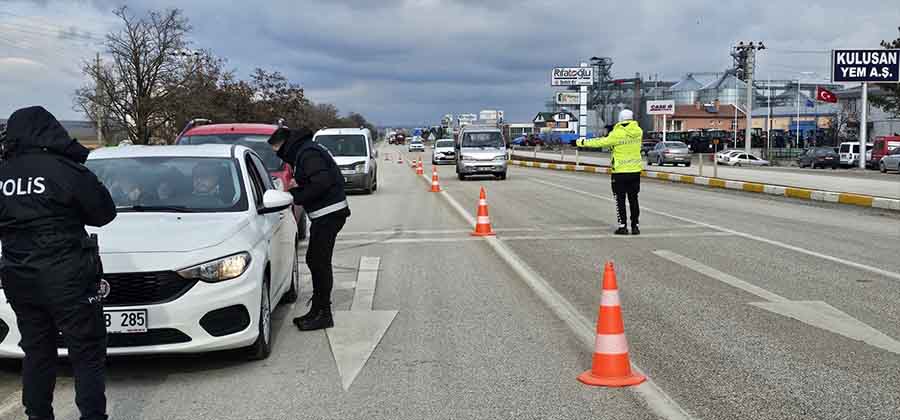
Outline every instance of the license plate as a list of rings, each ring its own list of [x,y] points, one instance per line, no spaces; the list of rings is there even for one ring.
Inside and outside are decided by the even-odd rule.
[[[347,183],[349,182],[349,178],[348,177],[344,177],[344,182]]]
[[[107,332],[113,334],[146,333],[148,328],[148,318],[146,309],[140,310],[110,310],[104,311],[104,315],[106,324]]]
[[[489,172],[493,169],[489,167],[479,167],[478,170],[480,172]]]

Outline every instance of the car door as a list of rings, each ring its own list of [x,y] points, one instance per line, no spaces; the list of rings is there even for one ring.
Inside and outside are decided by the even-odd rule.
[[[256,213],[254,218],[266,244],[270,266],[270,290],[280,290],[283,284],[285,273],[285,253],[282,243],[278,239],[284,218],[283,211],[278,213],[262,214]],[[260,170],[254,161],[254,155],[247,151],[244,157],[244,161],[251,186],[251,193],[256,211],[262,209],[263,203],[263,195],[269,188],[274,189],[266,172]]]
[[[749,163],[752,166],[761,166],[762,164],[762,160],[753,155],[746,155]]]
[[[276,231],[275,236],[278,246],[277,252],[282,262],[284,271],[283,282],[284,282],[282,290],[286,291],[290,287],[295,261],[297,257],[296,251],[299,227],[291,209],[289,208],[277,213],[280,223]],[[259,156],[251,155],[254,162],[259,173],[263,174],[267,173],[265,166]],[[269,190],[278,190],[270,178],[263,177],[264,186]]]

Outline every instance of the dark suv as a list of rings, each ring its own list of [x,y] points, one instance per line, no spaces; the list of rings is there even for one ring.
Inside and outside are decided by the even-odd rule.
[[[832,147],[815,147],[804,150],[798,157],[797,160],[798,166],[802,168],[809,167],[814,169],[819,167],[824,168],[829,167],[836,170],[840,165],[840,156]]]

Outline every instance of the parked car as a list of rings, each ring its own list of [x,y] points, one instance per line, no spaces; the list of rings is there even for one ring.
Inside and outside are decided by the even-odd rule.
[[[103,228],[88,228],[88,233],[97,234],[105,272],[98,288],[103,295],[109,355],[174,353],[193,353],[243,348],[250,359],[264,359],[271,353],[272,333],[271,315],[277,302],[294,302],[300,289],[296,223],[288,216],[293,197],[275,187],[260,156],[244,145],[226,145],[101,148],[91,153],[86,164],[111,191],[119,216]],[[0,288],[0,324],[9,328],[0,340],[0,357],[23,358],[14,314]],[[57,339],[57,347],[62,355],[66,354],[65,344]]]
[[[349,190],[361,190],[368,195],[378,190],[378,179],[377,154],[370,131],[364,128],[360,129],[344,128],[320,129],[314,136],[313,141],[318,143],[327,149],[332,154],[344,177],[345,187]]]
[[[687,145],[683,142],[669,141],[657,143],[654,148],[647,152],[646,157],[648,165],[656,164],[661,166],[665,164],[672,164],[677,165],[682,164],[688,167],[691,166],[692,155]]]
[[[425,150],[425,146],[423,142],[420,138],[416,138],[411,141],[408,148],[408,151],[412,153],[413,152],[424,152]]]
[[[879,136],[873,143],[873,148],[871,152],[870,158],[867,162],[867,167],[874,168],[878,168],[882,157],[889,155],[893,149],[900,147],[900,136]]]
[[[458,157],[456,165],[456,172],[460,180],[464,180],[469,175],[493,175],[502,180],[507,179],[507,147],[501,130],[495,126],[470,124],[462,128],[455,144],[456,153]]]
[[[797,161],[799,167],[801,168],[810,167],[814,169],[819,167],[824,168],[829,167],[836,170],[840,165],[840,156],[832,147],[813,147],[805,150],[798,156]]]
[[[847,167],[855,167],[859,165],[860,151],[859,142],[845,142],[840,144],[839,148],[840,160],[840,165]],[[874,144],[866,144],[866,151],[867,153],[871,152],[874,147]]]
[[[900,146],[891,150],[889,154],[882,157],[879,163],[879,168],[882,173],[889,171],[896,171],[900,174]]]
[[[738,154],[743,152],[740,150],[731,149],[729,150],[721,151],[716,154],[717,163],[724,164],[731,155]]]
[[[440,139],[435,142],[433,150],[432,160],[432,164],[437,165],[446,162],[455,163],[456,157],[454,143],[454,139]]]
[[[738,153],[730,155],[726,158],[725,164],[731,166],[769,166],[772,164],[768,161],[763,159],[753,154],[743,153]]]
[[[274,124],[250,124],[238,123],[195,125],[193,120],[175,141],[177,145],[234,144],[238,144],[254,150],[263,162],[277,189],[285,191],[297,185],[293,176],[292,167],[277,156],[267,141],[271,134],[280,127]],[[307,220],[303,206],[293,206],[294,219],[299,223],[299,233],[298,240],[305,239],[307,230]]]

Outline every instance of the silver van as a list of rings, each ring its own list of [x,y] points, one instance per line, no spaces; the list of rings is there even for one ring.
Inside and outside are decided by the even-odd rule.
[[[476,175],[493,175],[504,181],[507,176],[507,160],[508,154],[506,141],[500,129],[494,126],[467,125],[460,130],[455,145],[457,159],[456,164],[456,172],[460,180],[464,180],[467,176]]]
[[[314,135],[313,141],[320,144],[330,151],[342,173],[346,190],[361,190],[368,195],[377,190],[378,183],[377,178],[377,153],[375,149],[371,133],[368,129],[329,128],[320,130]]]

